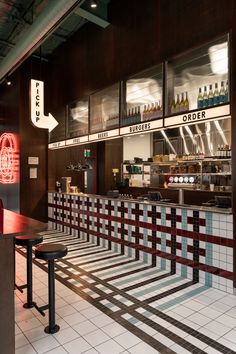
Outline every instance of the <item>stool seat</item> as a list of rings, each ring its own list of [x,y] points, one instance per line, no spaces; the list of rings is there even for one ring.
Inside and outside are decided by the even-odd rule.
[[[54,260],[63,257],[68,253],[67,247],[62,244],[49,243],[47,244],[43,244],[36,247],[35,253],[35,257],[44,260],[48,261],[48,283],[49,287],[48,294],[48,305],[43,306],[38,309],[42,311],[49,308],[49,325],[44,329],[45,333],[48,333],[52,334],[58,332],[60,328],[55,322],[55,287]]]
[[[19,286],[15,283],[15,287],[20,291],[23,292],[22,290],[27,287],[27,302],[22,306],[25,308],[30,308],[34,307],[38,308],[35,302],[33,302],[33,293],[32,288],[33,288],[32,267],[32,246],[34,246],[42,242],[44,237],[36,234],[25,234],[27,235],[16,236],[15,239],[15,244],[19,246],[23,246],[26,247],[26,259],[27,267],[26,269],[27,283],[23,285]]]
[[[51,260],[60,258],[64,257],[67,253],[67,247],[61,244],[58,244],[55,243],[51,244],[43,244],[38,246],[35,251],[35,257],[40,259],[47,260]]]
[[[42,242],[43,240],[43,236],[38,235],[34,234],[30,234],[28,235],[16,236],[15,239],[15,244],[21,246],[31,246],[31,247]]]

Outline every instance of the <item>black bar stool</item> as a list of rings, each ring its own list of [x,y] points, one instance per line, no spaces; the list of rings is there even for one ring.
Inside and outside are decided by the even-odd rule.
[[[25,308],[31,308],[35,306],[36,305],[32,298],[32,246],[34,246],[42,242],[43,240],[43,236],[32,234],[27,234],[29,235],[16,236],[15,239],[15,244],[19,246],[25,246],[27,250],[27,256],[26,254],[27,262],[27,270],[26,268],[27,274],[27,280],[26,284],[19,286],[16,283],[15,286],[19,291],[23,292],[23,290],[21,289],[27,288],[27,302],[22,306]]]
[[[54,264],[54,260],[64,257],[68,253],[67,247],[61,244],[54,244],[51,243],[47,244],[43,244],[38,246],[35,250],[35,257],[44,260],[48,261],[48,284],[49,288],[48,293],[48,304],[40,307],[38,309],[43,316],[45,317],[44,310],[49,309],[49,325],[43,330],[47,333],[51,333],[52,334],[58,332],[60,328],[59,326],[55,324],[55,281]]]

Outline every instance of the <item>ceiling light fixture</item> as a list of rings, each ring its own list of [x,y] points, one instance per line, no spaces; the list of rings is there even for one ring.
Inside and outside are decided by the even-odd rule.
[[[90,7],[92,8],[96,8],[97,6],[97,1],[95,0],[91,0]]]

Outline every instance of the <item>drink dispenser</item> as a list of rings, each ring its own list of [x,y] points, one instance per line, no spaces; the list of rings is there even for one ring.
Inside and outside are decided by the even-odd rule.
[[[61,188],[62,192],[67,193],[71,192],[70,191],[70,189],[71,177],[62,177],[61,180]]]

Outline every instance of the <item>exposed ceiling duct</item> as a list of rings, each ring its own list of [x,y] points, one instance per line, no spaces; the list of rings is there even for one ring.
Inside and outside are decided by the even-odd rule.
[[[81,6],[85,0],[50,0],[47,5],[41,13],[36,19],[27,31],[19,40],[16,45],[12,48],[5,58],[1,61],[0,70],[0,82],[8,75],[12,73],[20,64],[42,44],[47,38],[74,10],[77,6]]]

